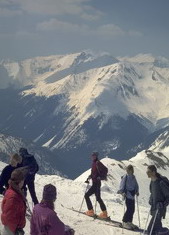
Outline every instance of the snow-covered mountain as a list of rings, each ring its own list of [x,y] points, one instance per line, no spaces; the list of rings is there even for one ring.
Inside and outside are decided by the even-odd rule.
[[[154,57],[151,55],[140,55],[130,58],[115,58],[107,54],[95,55],[88,52],[82,52],[74,54],[44,57],[39,57],[18,62],[6,61],[1,61],[0,66],[0,88],[0,108],[2,111],[0,118],[0,128],[2,133],[10,133],[11,135],[33,140],[37,144],[49,148],[55,154],[57,153],[62,171],[72,177],[76,176],[86,169],[89,165],[87,156],[96,148],[103,156],[108,155],[120,159],[129,158],[144,149],[148,149],[152,144],[163,132],[169,125],[169,60],[162,57]]]
[[[148,178],[146,173],[147,165],[154,164],[157,166],[159,173],[168,177],[169,179],[169,160],[162,154],[148,150],[150,151],[143,151],[139,153],[134,157],[128,160],[118,161],[114,159],[106,158],[102,159],[102,162],[109,168],[109,174],[108,181],[102,181],[102,188],[101,186],[102,197],[107,207],[108,213],[113,220],[121,221],[124,213],[124,205],[121,196],[116,193],[118,189],[121,178],[121,176],[125,174],[125,167],[129,164],[133,164],[135,173],[140,189],[140,195],[138,199],[141,224],[141,226],[144,230],[149,208],[148,200],[149,196],[149,187],[150,179]],[[98,221],[72,211],[66,208],[74,208],[79,210],[87,186],[84,182],[90,173],[90,169],[74,180],[66,179],[56,175],[47,176],[49,175],[37,175],[35,184],[38,197],[41,200],[43,185],[51,183],[57,186],[58,194],[55,204],[55,210],[62,221],[66,224],[68,224],[75,229],[77,235],[103,235],[101,234],[110,235],[108,234],[118,235],[122,233],[122,229],[106,225],[108,223]],[[138,219],[137,202],[136,205],[136,210],[134,216],[134,223],[138,225]],[[29,222],[28,220],[25,229],[26,235],[30,235],[29,228]],[[169,227],[168,213],[163,223],[165,226]],[[124,230],[122,234],[126,235],[137,234],[134,232]],[[87,210],[85,202],[84,201],[82,208],[82,212]],[[29,193],[28,195],[28,199],[30,206],[32,205]],[[4,166],[0,161],[0,173]],[[95,202],[95,198],[93,195],[91,198],[94,206]],[[100,213],[99,205],[97,205],[96,212]],[[0,196],[0,203],[2,199]]]

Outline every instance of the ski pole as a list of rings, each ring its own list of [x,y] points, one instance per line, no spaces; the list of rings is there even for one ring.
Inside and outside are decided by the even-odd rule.
[[[150,233],[149,235],[151,235],[153,230],[156,219],[159,211],[159,209],[157,209],[155,214],[153,222]]]
[[[141,228],[140,218],[139,207],[138,200],[138,196],[136,196],[137,207],[138,213],[138,218],[139,224],[139,228]]]
[[[32,210],[31,212],[30,206],[28,200],[26,200],[27,211],[32,215]]]
[[[85,195],[88,189],[89,181],[87,180],[84,182],[87,183],[86,190],[85,188],[85,193],[83,197],[81,205],[79,211],[78,216],[81,211],[82,207],[85,197]]]
[[[143,235],[145,235],[146,230],[148,221],[149,219],[150,213],[150,209],[149,211],[146,222],[145,227],[143,233]]]

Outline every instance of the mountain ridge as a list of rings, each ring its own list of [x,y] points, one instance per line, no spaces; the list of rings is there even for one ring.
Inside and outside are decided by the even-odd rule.
[[[20,62],[21,68],[20,73],[15,63],[11,66],[5,62],[1,63],[0,75],[3,80],[8,73],[8,80],[16,82],[15,89],[7,83],[0,90],[0,106],[2,113],[0,120],[0,128],[2,132],[8,134],[25,139],[31,139],[35,143],[48,149],[59,156],[59,160],[63,165],[76,161],[76,166],[80,166],[77,175],[87,167],[87,160],[86,155],[89,155],[92,150],[97,149],[104,155],[108,154],[113,157],[121,160],[123,155],[127,158],[131,157],[139,151],[146,149],[155,141],[155,136],[162,134],[163,130],[169,126],[169,72],[168,59],[161,57],[154,57],[151,55],[141,55],[131,58],[115,58],[107,54],[95,55],[88,52],[82,52],[74,54],[44,57],[38,57]],[[66,171],[66,174],[71,174],[69,168],[65,166],[61,170]],[[150,141],[146,144],[148,137]],[[19,81],[20,85],[16,88]]]

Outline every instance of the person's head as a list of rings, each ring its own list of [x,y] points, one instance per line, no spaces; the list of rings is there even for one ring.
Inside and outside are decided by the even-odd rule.
[[[51,184],[48,184],[44,186],[42,198],[42,202],[46,202],[51,208],[52,209],[54,209],[54,203],[57,197],[57,190],[55,186]]]
[[[15,188],[20,188],[20,190],[23,186],[25,178],[25,172],[22,168],[19,168],[15,169],[12,173],[9,181],[9,185],[10,185]]]
[[[19,155],[23,157],[24,155],[28,155],[28,152],[26,148],[20,148],[19,151]]]
[[[126,168],[126,171],[128,175],[130,175],[134,174],[134,169],[132,165],[128,165]]]
[[[43,195],[42,199],[45,201],[55,201],[57,197],[57,191],[55,186],[51,184],[47,184],[46,186],[45,184],[43,191]]]
[[[22,161],[22,157],[16,153],[12,155],[11,154],[10,161],[10,165],[14,167],[16,167],[18,163],[19,165]]]
[[[93,152],[91,156],[93,161],[97,161],[98,159],[99,153],[97,152]]]
[[[146,172],[149,178],[152,178],[157,177],[157,173],[158,175],[157,170],[157,169],[155,165],[149,165],[147,168],[147,172]]]

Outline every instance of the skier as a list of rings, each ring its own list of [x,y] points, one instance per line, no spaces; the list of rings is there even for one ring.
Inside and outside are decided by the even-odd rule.
[[[134,169],[132,165],[128,165],[126,168],[126,170],[127,174],[124,175],[121,180],[120,187],[117,193],[122,194],[125,201],[126,206],[126,210],[122,220],[123,222],[123,227],[127,229],[135,229],[138,227],[132,223],[135,210],[135,195],[139,196],[139,189],[137,181],[134,175]]]
[[[42,200],[40,204],[35,205],[32,216],[30,226],[30,235],[40,235],[44,234],[53,235],[72,235],[74,234],[74,230],[64,224],[58,217],[55,211],[54,210],[54,203],[57,197],[57,193],[56,188],[54,185],[50,184],[44,186],[43,192],[43,196]]]
[[[20,235],[24,234],[23,228],[25,227],[26,221],[25,217],[26,211],[26,200],[24,195],[21,189],[23,186],[24,182],[24,178],[25,176],[23,171],[19,168],[17,169],[16,169],[12,172],[11,177],[9,181],[9,187],[6,191],[2,202],[2,209],[1,220],[3,225],[4,225],[2,233],[2,235],[9,235],[20,234]],[[16,233],[19,232],[21,233]]]
[[[20,148],[19,153],[22,158],[22,161],[21,166],[27,168],[28,172],[25,179],[24,188],[25,188],[25,190],[27,185],[34,205],[38,204],[38,200],[36,195],[35,188],[34,179],[35,181],[35,174],[38,172],[39,168],[38,164],[37,164],[36,160],[33,155],[29,154],[26,148]]]
[[[4,195],[6,190],[8,187],[9,186],[8,183],[9,180],[13,171],[18,167],[19,167],[19,165],[22,161],[22,157],[15,153],[16,154],[11,155],[10,160],[10,161],[9,165],[5,166],[5,167],[2,171],[0,178],[0,194],[3,194]]]
[[[101,218],[105,219],[108,217],[107,212],[106,206],[101,198],[101,194],[100,190],[101,186],[101,179],[99,173],[98,166],[99,162],[98,158],[99,154],[98,152],[93,152],[91,156],[92,160],[92,162],[91,175],[88,177],[87,181],[90,179],[92,179],[92,185],[89,190],[85,193],[85,198],[88,210],[88,211],[84,212],[89,216],[94,216],[94,212],[92,204],[90,198],[91,195],[95,194],[96,198],[100,205],[100,207],[102,211],[99,216]]]
[[[153,165],[149,165],[147,169],[147,174],[150,179],[151,179],[150,186],[150,196],[149,203],[151,206],[150,212],[152,216],[151,220],[148,226],[148,235],[150,232],[153,225],[152,235],[154,235],[163,230],[162,227],[162,221],[161,223],[162,218],[165,218],[166,210],[166,208],[169,203],[169,182],[167,178],[162,176],[157,172],[157,168]]]

